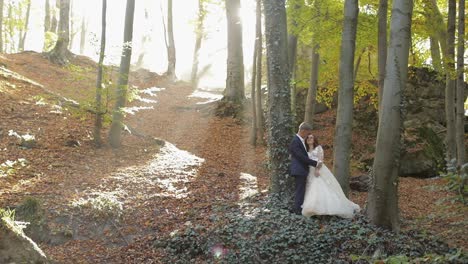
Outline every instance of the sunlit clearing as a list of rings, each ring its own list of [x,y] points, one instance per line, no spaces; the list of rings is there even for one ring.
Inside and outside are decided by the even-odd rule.
[[[196,103],[199,104],[206,104],[214,102],[220,100],[223,96],[220,94],[199,90],[195,90],[192,94],[187,97],[192,98],[197,98],[206,99],[206,101]]]

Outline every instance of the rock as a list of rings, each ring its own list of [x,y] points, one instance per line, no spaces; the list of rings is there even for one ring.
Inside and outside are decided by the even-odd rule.
[[[367,175],[360,175],[362,176],[352,177],[350,179],[350,186],[351,190],[362,192],[367,192],[369,189],[370,181],[370,177]]]
[[[10,218],[5,216],[0,219],[0,263],[49,263],[47,258],[41,249],[37,245],[36,243],[26,236],[20,227]]]

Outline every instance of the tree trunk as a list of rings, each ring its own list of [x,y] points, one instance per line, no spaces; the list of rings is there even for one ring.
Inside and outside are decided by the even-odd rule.
[[[443,68],[442,67],[442,63],[440,51],[439,43],[438,39],[434,36],[430,36],[430,48],[432,63],[433,66],[436,71],[441,72]]]
[[[59,30],[58,28],[59,26],[59,22],[57,18],[57,10],[60,10],[60,1],[63,1],[61,0],[56,0],[56,7],[53,9],[52,14],[51,24],[50,28],[51,32],[55,33],[57,34]]]
[[[261,91],[262,83],[262,64],[263,52],[262,45],[263,41],[262,32],[262,26],[261,17],[262,15],[261,0],[257,0],[256,11],[256,41],[258,41],[257,52],[257,57],[256,68],[257,66],[256,75],[257,75],[256,80],[256,97],[255,95],[256,104],[255,102],[257,118],[256,116],[257,139],[257,143],[261,144],[265,144],[264,139],[264,121],[262,103],[262,89]]]
[[[73,42],[74,42],[74,38],[76,33],[74,29],[75,25],[74,26],[74,21],[73,4],[73,0],[70,0],[70,31],[70,39],[68,47],[69,50],[72,50]]]
[[[138,59],[136,64],[136,68],[138,69],[143,67],[144,59],[146,54],[147,44],[149,42],[150,38],[150,34],[146,31],[144,33],[143,31],[142,41],[142,45],[140,55],[139,53]],[[147,9],[145,8],[144,12],[145,14],[145,28],[149,28],[149,14]]]
[[[341,48],[340,63],[340,71],[339,75],[340,79],[338,99],[338,104],[334,143],[333,169],[334,173],[342,188],[345,195],[347,196],[349,191],[349,161],[351,146],[352,127],[353,115],[354,81],[353,75],[355,47],[356,43],[356,34],[358,18],[358,0],[345,0],[344,13],[344,17]]]
[[[294,185],[288,176],[289,166],[288,162],[289,158],[288,147],[291,138],[292,124],[289,83],[290,73],[288,66],[287,32],[285,4],[285,0],[264,0],[265,28],[267,48],[268,90],[268,150],[271,173],[270,188],[272,193],[280,193],[284,195],[289,195],[292,191]]]
[[[206,14],[206,11],[204,7],[204,1],[202,0],[198,0],[198,17],[196,27],[196,38],[194,51],[193,58],[191,74],[191,84],[193,88],[197,88],[198,86],[198,76],[199,56],[199,52],[204,34],[204,22]]]
[[[128,81],[132,51],[133,27],[134,18],[135,0],[127,0],[125,19],[124,38],[119,74],[118,86],[116,93],[116,101],[112,117],[112,122],[109,134],[109,142],[111,146],[115,148],[121,146],[121,136],[123,125],[123,109],[125,106],[127,98]],[[130,46],[125,44],[130,43]]]
[[[316,44],[313,44],[312,52],[311,71],[310,84],[307,95],[305,109],[305,113],[304,122],[305,122],[313,126],[313,119],[315,112],[316,98],[318,87],[319,67],[320,55],[318,51],[320,45]]]
[[[80,43],[80,54],[84,55],[86,41],[87,29],[87,23],[85,17],[83,17],[82,20],[81,28]]]
[[[250,143],[254,146],[256,145],[257,137],[257,127],[256,98],[256,86],[257,68],[256,63],[257,65],[257,59],[258,47],[257,49],[258,43],[259,45],[257,38],[255,41],[253,59],[252,69],[251,88],[252,113],[252,127],[250,137]]]
[[[30,17],[31,5],[32,0],[28,0],[27,7],[26,16],[25,18],[24,31],[22,35],[21,37],[20,35],[19,49],[17,50],[21,51],[19,52],[24,51],[25,42],[27,34],[29,22]]]
[[[407,77],[409,49],[411,38],[411,23],[413,0],[399,0],[393,2],[390,32],[390,41],[388,49],[388,60],[387,60],[381,111],[378,130],[375,155],[372,174],[373,178],[368,198],[368,208],[367,213],[371,221],[378,226],[390,229],[399,232],[398,190],[398,178],[400,151],[401,109],[401,94],[405,88]]]
[[[226,0],[227,31],[228,50],[227,67],[226,88],[224,94],[224,99],[231,102],[239,103],[245,98],[244,91],[244,69],[243,58],[242,35],[242,28],[241,19],[239,15],[240,9],[240,0]]]
[[[69,30],[70,0],[60,0],[60,21],[59,26],[58,39],[56,43],[54,48],[48,53],[48,58],[53,62],[62,65],[66,65],[69,61],[69,57],[71,53],[68,49],[69,39]]]
[[[353,78],[354,82],[356,81],[359,68],[361,63],[362,57],[366,51],[366,48],[363,48],[361,51],[361,52],[358,57],[358,58],[354,67],[354,71]]]
[[[380,108],[383,91],[383,87],[385,75],[385,69],[387,54],[387,22],[388,4],[388,0],[379,0],[378,19],[378,70],[379,74],[378,87],[379,87],[378,94],[378,104]]]
[[[295,77],[296,72],[295,70],[296,66],[297,44],[297,36],[293,34],[289,34],[288,39],[288,56],[290,76],[291,104],[291,113],[293,121],[293,127],[295,127],[296,119],[296,106],[297,108],[296,102],[297,90],[296,92]],[[293,22],[294,24],[294,19]]]
[[[101,134],[102,124],[104,109],[102,109],[102,91],[103,67],[104,67],[103,63],[105,55],[106,41],[106,26],[107,4],[107,0],[102,0],[102,18],[101,16],[102,21],[100,53],[99,57],[97,77],[96,86],[96,117],[94,131],[94,142],[97,147],[100,147],[102,144]]]
[[[4,41],[3,36],[4,32],[3,27],[3,16],[4,4],[4,0],[0,0],[0,53],[3,53],[4,51]]]
[[[166,73],[167,77],[173,82],[176,78],[175,72],[176,62],[176,51],[174,41],[173,23],[172,6],[172,0],[168,0],[168,11],[167,9],[168,15],[167,27],[168,39],[168,44],[167,48],[168,56],[168,65]]]
[[[445,104],[446,120],[447,134],[446,132],[447,161],[452,161],[452,159],[456,159],[457,157],[455,130],[455,92],[456,86],[455,67],[454,63],[455,59],[454,49],[455,35],[455,28],[456,6],[456,0],[449,0],[448,5],[447,42],[447,55],[445,60],[447,61],[446,74]]]
[[[293,32],[297,29],[297,23],[296,19],[298,11],[301,8],[297,0],[292,2],[293,8],[294,9],[293,14],[291,17],[291,27],[292,25],[291,31],[288,36],[288,58],[290,75],[290,79],[291,85],[290,83],[291,93],[291,112],[293,120],[293,127],[295,127],[296,119],[296,109],[297,107],[296,102],[296,98],[297,94],[295,81],[296,73],[296,68],[297,46],[297,42],[298,40],[297,33]]]
[[[465,0],[459,0],[458,25],[458,33],[457,56],[457,80],[456,109],[456,133],[457,155],[457,165],[461,166],[465,163],[466,159],[465,155],[464,130],[465,119],[464,112],[465,91],[464,74],[464,61],[465,47],[464,45],[465,41],[464,37],[465,31]]]

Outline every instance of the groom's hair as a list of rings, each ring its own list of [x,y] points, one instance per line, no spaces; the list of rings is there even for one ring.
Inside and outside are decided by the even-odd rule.
[[[299,126],[299,131],[304,130],[312,130],[312,126],[309,124],[305,122],[302,122]]]

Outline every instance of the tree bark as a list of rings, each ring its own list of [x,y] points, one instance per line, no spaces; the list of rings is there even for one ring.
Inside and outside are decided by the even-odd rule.
[[[381,111],[377,136],[376,148],[372,174],[373,178],[368,198],[368,208],[367,213],[373,224],[398,232],[399,228],[398,193],[398,177],[400,153],[401,107],[401,94],[405,88],[407,77],[409,49],[411,38],[411,21],[413,5],[413,0],[398,0],[393,2],[391,23],[390,30],[390,43],[389,43]]]
[[[311,69],[310,85],[308,91],[306,101],[304,122],[305,122],[313,126],[313,118],[315,113],[316,99],[318,87],[319,67],[320,55],[318,51],[319,45],[314,43],[311,53],[312,54]]]
[[[80,54],[84,55],[86,41],[87,29],[87,23],[85,18],[83,15],[81,27],[80,44]]]
[[[257,68],[256,63],[257,65],[257,59],[258,47],[257,49],[258,43],[259,45],[257,38],[255,41],[253,58],[251,84],[251,90],[252,112],[252,125],[250,137],[250,144],[254,146],[256,145],[257,141],[257,128],[256,97],[256,86]]]
[[[270,187],[271,192],[286,195],[291,193],[294,185],[288,176],[289,165],[287,161],[289,160],[288,146],[291,138],[292,125],[289,82],[290,74],[288,66],[287,29],[286,21],[285,0],[264,0],[265,26],[267,55],[268,83],[268,150],[271,173]]]
[[[262,24],[261,19],[262,13],[261,0],[257,0],[256,11],[256,41],[258,41],[257,52],[257,57],[256,68],[257,66],[256,75],[256,97],[255,95],[256,105],[255,103],[257,118],[256,116],[257,140],[257,144],[265,144],[264,137],[264,121],[262,103],[262,64],[263,52],[262,45],[263,41],[262,32]]]
[[[465,0],[459,0],[458,25],[458,32],[457,55],[457,74],[456,107],[456,133],[457,155],[457,165],[461,166],[465,163],[466,159],[465,154],[465,145],[464,140],[465,136],[464,127],[465,122],[464,109],[465,94],[464,71],[465,37],[464,39],[465,31]]]
[[[378,94],[378,104],[380,108],[383,91],[383,87],[385,75],[385,68],[387,56],[387,24],[388,4],[388,0],[379,0],[378,19],[378,70],[379,74],[378,87],[379,87]]]
[[[0,0],[0,53],[3,53],[4,51],[4,41],[3,36],[4,32],[3,27],[3,16],[4,4],[4,0]]]
[[[455,131],[455,92],[456,86],[455,67],[454,63],[455,59],[454,49],[455,35],[455,28],[456,6],[456,0],[448,0],[448,7],[447,40],[447,55],[445,59],[447,63],[446,72],[445,104],[446,124],[447,131],[446,135],[447,161],[451,162],[452,160],[457,158],[456,142]]]
[[[30,17],[31,5],[32,0],[28,0],[27,7],[26,15],[25,19],[24,30],[23,34],[20,36],[19,49],[17,50],[21,51],[19,52],[24,51],[25,42],[27,34]]]
[[[245,97],[244,92],[244,66],[243,62],[242,29],[241,19],[239,15],[240,7],[240,0],[226,0],[227,31],[228,50],[227,67],[226,88],[224,94],[224,99],[231,102],[238,103],[242,101]]]
[[[70,0],[60,0],[60,21],[59,26],[58,39],[56,43],[54,48],[49,52],[47,56],[53,62],[62,65],[66,65],[69,61],[69,57],[71,53],[68,49],[69,39],[69,26],[70,4]]]
[[[168,0],[168,11],[167,9],[168,15],[167,27],[168,39],[168,44],[167,48],[168,56],[168,65],[166,73],[167,77],[173,82],[176,78],[175,70],[176,64],[176,52],[174,40],[173,22],[172,7],[172,0]]]
[[[105,57],[106,39],[106,26],[107,4],[107,0],[102,0],[102,12],[101,23],[102,27],[101,32],[101,38],[100,53],[99,57],[97,77],[96,86],[96,115],[94,131],[94,142],[97,147],[100,147],[102,144],[101,134],[102,124],[104,109],[102,109],[102,92],[103,66],[104,68],[103,62]]]
[[[358,0],[345,0],[344,17],[342,37],[340,61],[340,71],[339,75],[340,79],[338,99],[338,104],[334,143],[333,164],[333,171],[342,188],[345,195],[347,196],[349,191],[349,171],[352,129],[353,113],[354,83],[353,71],[354,65],[354,57],[356,41],[356,34],[358,18]]]
[[[296,30],[297,24],[296,18],[297,14],[296,14],[300,8],[298,0],[296,0],[292,3],[294,11],[291,20],[291,24],[292,28],[288,36],[288,58],[290,75],[290,79],[291,85],[290,83],[291,93],[291,112],[293,120],[293,126],[295,126],[296,120],[296,98],[297,94],[295,81],[296,73],[296,66],[297,48],[297,44],[298,38],[297,33],[293,32]]]
[[[56,0],[56,4],[55,8],[52,9],[52,13],[51,24],[50,28],[51,32],[55,33],[57,34],[59,30],[58,28],[59,26],[59,21],[57,18],[57,10],[60,10],[60,1],[62,0]]]
[[[193,58],[191,74],[191,84],[193,88],[198,88],[198,76],[199,56],[199,52],[203,38],[204,34],[204,22],[206,14],[206,11],[204,7],[204,1],[202,0],[198,0],[198,14],[196,28],[196,38],[194,51]]]
[[[150,34],[147,33],[149,32],[144,31],[142,37],[142,44],[141,51],[138,57],[137,63],[136,64],[136,68],[138,69],[143,67],[144,59],[146,54],[147,46],[148,41],[149,43],[150,38]],[[149,13],[147,9],[145,8],[144,12],[145,16],[145,28],[149,27]]]
[[[436,71],[441,72],[443,68],[442,67],[442,62],[441,58],[439,42],[437,38],[434,36],[430,36],[430,47],[432,63],[433,66]]]
[[[125,20],[124,37],[124,42],[121,59],[118,84],[116,95],[116,101],[112,117],[112,122],[109,134],[109,142],[112,147],[116,148],[121,146],[121,136],[123,125],[123,109],[125,106],[127,99],[128,81],[132,51],[133,29],[135,0],[127,0]]]

